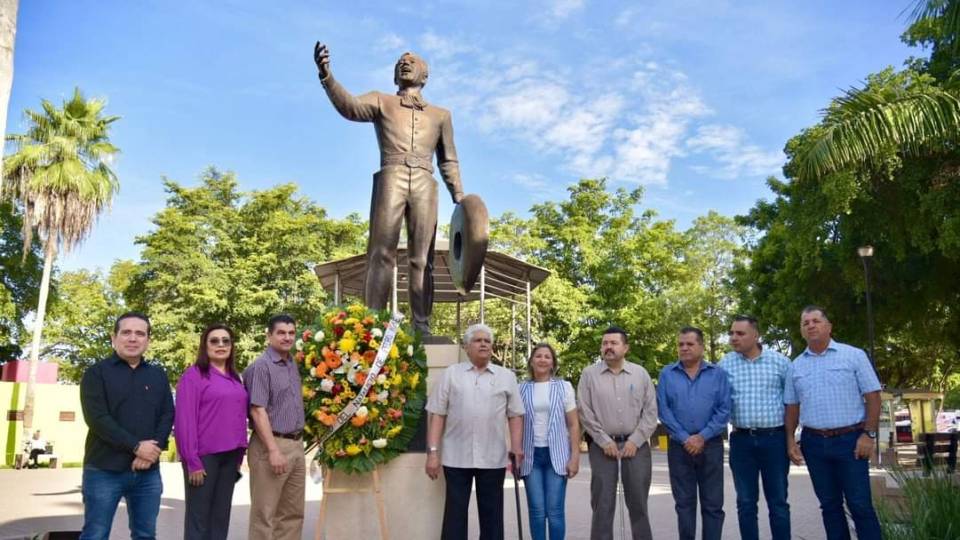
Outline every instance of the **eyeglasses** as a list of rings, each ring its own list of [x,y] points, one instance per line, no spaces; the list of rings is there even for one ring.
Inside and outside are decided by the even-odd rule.
[[[227,346],[231,345],[232,341],[229,337],[220,338],[215,337],[211,338],[208,338],[207,342],[209,345],[220,346]]]

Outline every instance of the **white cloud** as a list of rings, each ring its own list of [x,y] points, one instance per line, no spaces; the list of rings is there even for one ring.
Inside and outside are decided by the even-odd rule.
[[[406,41],[398,35],[394,33],[387,33],[380,38],[377,43],[377,49],[383,51],[397,51],[406,47]]]
[[[445,38],[431,31],[428,31],[420,37],[420,44],[424,50],[425,54],[430,56],[438,60],[448,59],[454,56],[474,51],[473,47],[466,45],[462,45],[459,40]]]
[[[586,0],[553,0],[551,10],[551,14],[558,19],[563,19],[575,12],[581,10],[584,6]]]
[[[785,162],[785,156],[781,150],[765,150],[753,144],[748,143],[744,132],[735,126],[711,124],[699,127],[695,135],[687,141],[686,146],[692,152],[708,154],[718,163],[719,167],[699,166],[694,169],[700,172],[724,178],[732,179],[743,175],[754,176],[777,174]]]
[[[618,14],[614,21],[616,25],[621,27],[630,25],[634,19],[637,15],[639,10],[635,8],[627,8]]]
[[[577,68],[532,59],[511,51],[500,52],[476,48],[469,51],[452,45],[453,40],[429,32],[423,36],[423,43],[437,59],[433,73],[442,73],[429,90],[437,103],[453,109],[457,123],[471,122],[484,133],[507,144],[516,141],[553,160],[561,170],[586,177],[609,177],[614,180],[653,185],[665,184],[676,161],[696,152],[717,162],[709,167],[715,176],[732,177],[742,174],[767,174],[782,163],[782,155],[748,144],[745,134],[737,132],[734,139],[726,130],[736,130],[731,126],[701,125],[705,118],[714,114],[686,75],[663,62],[657,62],[644,55]]]

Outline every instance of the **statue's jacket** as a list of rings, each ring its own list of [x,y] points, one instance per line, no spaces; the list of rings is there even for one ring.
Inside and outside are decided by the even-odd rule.
[[[328,96],[337,111],[346,119],[359,122],[372,122],[375,127],[380,152],[381,168],[400,165],[433,173],[433,154],[436,153],[441,176],[451,194],[462,194],[459,166],[454,141],[451,113],[447,110],[427,103],[419,96],[404,96],[387,94],[375,91],[354,97],[330,75],[322,81]]]

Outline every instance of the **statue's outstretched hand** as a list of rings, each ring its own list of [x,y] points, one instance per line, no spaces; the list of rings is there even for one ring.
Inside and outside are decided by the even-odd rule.
[[[326,45],[321,44],[318,40],[315,45],[314,54],[314,59],[318,69],[320,78],[324,79],[328,77],[330,73],[329,58],[329,51]]]

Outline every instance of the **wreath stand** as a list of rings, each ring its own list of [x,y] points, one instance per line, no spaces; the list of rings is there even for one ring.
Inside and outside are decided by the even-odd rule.
[[[315,540],[324,540],[324,533],[329,496],[333,494],[354,493],[368,493],[373,496],[375,503],[381,540],[390,540],[387,526],[385,502],[380,477],[380,466],[376,465],[371,473],[372,481],[369,486],[364,488],[348,487],[332,487],[334,474],[334,468],[326,468],[323,483],[323,490],[318,519],[314,537]],[[346,473],[338,473],[339,476]]]

